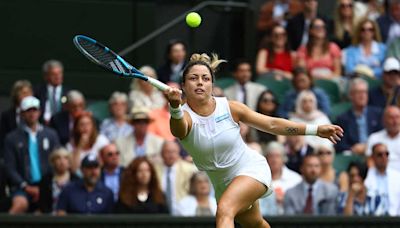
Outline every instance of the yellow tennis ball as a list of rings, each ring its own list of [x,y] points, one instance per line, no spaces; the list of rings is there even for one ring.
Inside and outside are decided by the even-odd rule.
[[[188,14],[187,13],[186,20],[187,25],[193,28],[198,27],[201,23],[201,17],[198,13],[194,12],[192,12]]]

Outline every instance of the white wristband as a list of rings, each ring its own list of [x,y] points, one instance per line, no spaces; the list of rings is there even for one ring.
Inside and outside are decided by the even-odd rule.
[[[313,136],[317,135],[318,127],[318,125],[307,124],[305,130],[305,135],[315,135]]]
[[[181,107],[181,105],[180,105],[176,108],[172,108],[174,107],[169,106],[169,111],[171,115],[171,118],[178,120],[182,119],[184,115],[184,113]]]

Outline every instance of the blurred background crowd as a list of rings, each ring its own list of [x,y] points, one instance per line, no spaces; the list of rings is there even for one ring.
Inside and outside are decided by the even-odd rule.
[[[261,6],[257,23],[257,38],[254,43],[260,46],[254,61],[243,59],[229,59],[230,77],[217,78],[213,92],[215,96],[225,96],[229,99],[240,101],[259,113],[309,124],[337,124],[345,130],[344,138],[334,146],[328,140],[310,136],[277,136],[258,131],[240,123],[242,137],[254,151],[265,156],[271,168],[274,193],[269,197],[259,200],[263,215],[349,215],[400,216],[400,61],[400,0],[336,0],[332,19],[318,12],[318,0],[270,0]],[[0,211],[12,214],[26,213],[62,215],[76,213],[84,214],[101,213],[164,213],[176,216],[215,216],[216,204],[212,187],[206,175],[196,169],[189,154],[170,133],[168,104],[164,94],[141,80],[132,81],[129,93],[114,91],[106,103],[108,110],[89,108],[84,92],[64,85],[64,64],[57,60],[48,60],[42,64],[43,82],[32,86],[30,81],[23,79],[15,81],[10,91],[11,106],[1,113],[0,130]],[[186,42],[175,38],[167,44],[165,64],[158,66],[144,65],[140,69],[143,73],[176,87],[180,86],[181,73],[190,55]]]

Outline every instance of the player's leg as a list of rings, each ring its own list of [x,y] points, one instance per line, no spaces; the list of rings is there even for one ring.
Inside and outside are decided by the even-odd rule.
[[[251,228],[255,227],[270,228],[270,225],[264,220],[260,211],[259,205],[259,201],[257,200],[250,209],[243,212],[239,214],[235,217],[235,221],[239,223],[244,228]]]
[[[247,214],[238,217],[238,221],[244,223],[244,225],[251,225],[254,227],[269,227],[267,226],[263,226],[263,224],[269,225],[262,219],[258,205],[254,210],[248,208],[254,204],[258,198],[260,198],[267,191],[267,187],[263,184],[256,180],[248,176],[239,176],[234,178],[222,195],[218,203],[216,218],[217,228],[234,228],[234,220],[236,216],[246,211],[246,210],[250,210],[252,214],[247,215]],[[251,215],[254,215],[255,217],[250,219],[246,219]],[[257,211],[259,215],[255,216],[256,214]]]

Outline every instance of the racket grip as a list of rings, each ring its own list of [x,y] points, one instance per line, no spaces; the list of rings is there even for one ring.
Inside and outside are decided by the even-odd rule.
[[[159,89],[162,91],[165,91],[170,88],[169,86],[156,79],[149,77],[148,76],[148,80],[147,80],[150,84]]]

